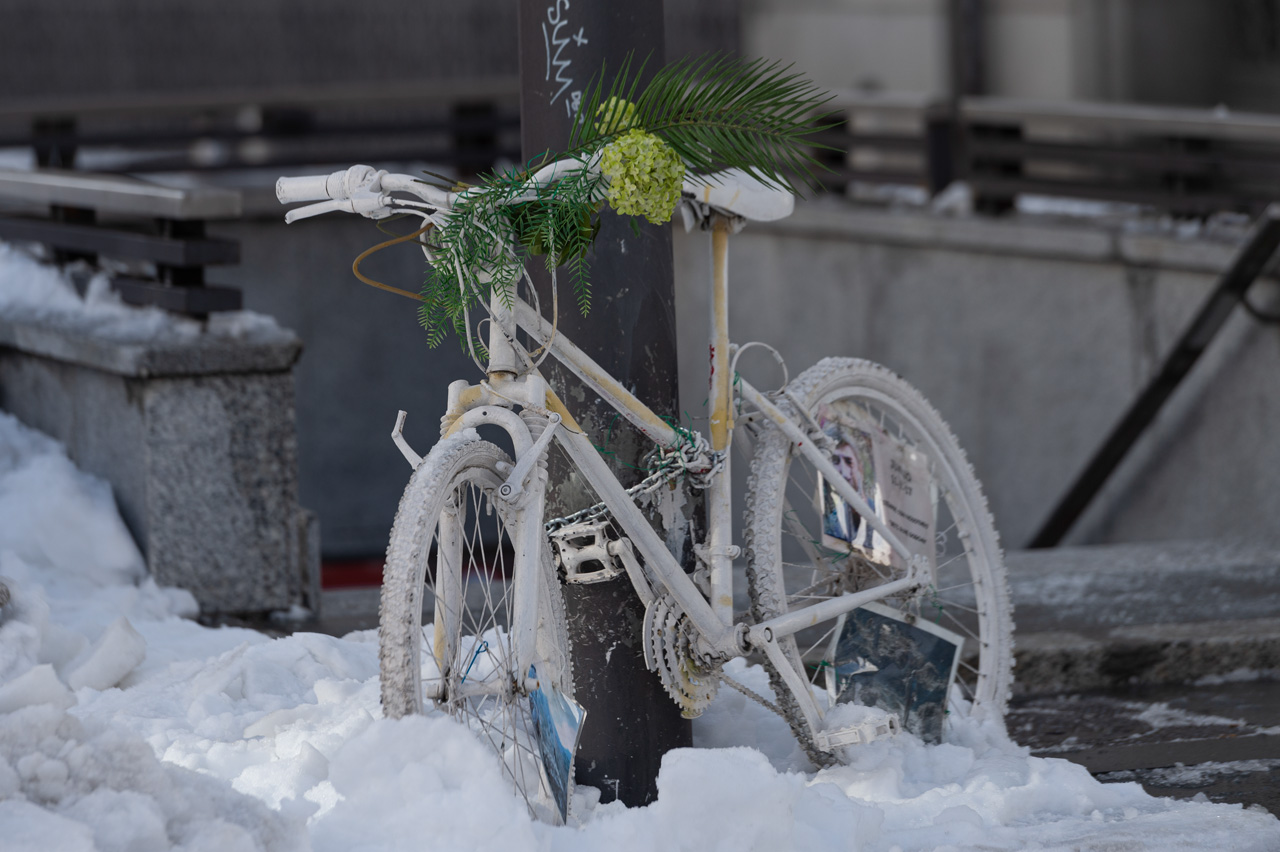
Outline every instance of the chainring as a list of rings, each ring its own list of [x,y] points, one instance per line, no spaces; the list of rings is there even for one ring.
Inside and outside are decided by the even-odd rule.
[[[696,631],[688,617],[671,597],[665,595],[653,600],[646,608],[643,629],[645,660],[650,670],[657,672],[665,690],[680,708],[683,716],[691,719],[701,715],[716,694],[721,680],[719,662],[701,658],[696,652]]]

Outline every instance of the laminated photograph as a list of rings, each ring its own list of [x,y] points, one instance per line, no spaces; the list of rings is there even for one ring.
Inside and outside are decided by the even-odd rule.
[[[818,407],[817,424],[832,441],[834,462],[837,469],[880,519],[897,535],[912,554],[921,554],[933,565],[935,546],[937,490],[930,475],[928,458],[917,449],[885,433],[861,406],[850,400]],[[823,520],[823,547],[832,551],[857,554],[879,564],[905,568],[905,560],[893,552],[886,542],[820,474],[817,497]]]
[[[897,715],[904,729],[931,743],[941,742],[948,693],[955,678],[964,641],[962,636],[923,619],[907,620],[903,613],[888,606],[872,603],[848,613],[838,625],[825,661],[826,685],[833,704],[850,702],[879,708]]]
[[[540,683],[539,687],[530,693],[531,714],[545,780],[554,800],[562,824],[566,823],[573,779],[573,762],[586,713],[585,709],[550,683]],[[536,669],[531,666],[529,676],[536,679]]]

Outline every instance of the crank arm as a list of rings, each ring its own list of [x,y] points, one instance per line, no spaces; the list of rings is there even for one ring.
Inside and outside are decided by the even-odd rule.
[[[619,557],[642,604],[647,607],[656,597],[636,557],[632,543],[629,539],[623,538],[608,545],[608,552]]]
[[[762,649],[774,668],[781,676],[799,707],[816,746],[822,751],[830,753],[841,747],[864,744],[880,739],[897,735],[901,730],[901,724],[894,714],[886,712],[881,715],[841,728],[828,728],[824,722],[825,715],[814,698],[808,682],[792,665],[769,630],[765,632],[768,637],[755,646]]]

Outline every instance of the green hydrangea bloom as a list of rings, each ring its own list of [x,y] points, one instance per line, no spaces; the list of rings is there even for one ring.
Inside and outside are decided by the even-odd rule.
[[[643,216],[655,225],[669,221],[680,198],[685,169],[683,161],[669,145],[657,136],[639,129],[632,129],[606,146],[602,151],[600,165],[601,171],[609,181],[606,197],[613,209],[624,215]]]
[[[622,132],[634,128],[636,108],[635,104],[616,96],[611,96],[608,100],[601,104],[596,113],[596,131],[603,135],[608,135]]]

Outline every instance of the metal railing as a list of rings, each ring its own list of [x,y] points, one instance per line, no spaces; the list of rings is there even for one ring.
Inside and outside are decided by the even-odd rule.
[[[966,97],[955,103],[921,96],[840,91],[831,105],[843,124],[824,139],[839,150],[823,154],[833,169],[827,188],[842,190],[851,183],[913,186],[933,195],[958,178],[972,186],[979,211],[1000,212],[1020,193],[1136,203],[1191,216],[1227,209],[1256,214],[1280,193],[1280,116],[1117,103],[1035,101],[994,97]],[[519,162],[518,82],[515,77],[451,80],[443,84],[354,85],[316,89],[302,87],[84,99],[9,100],[0,104],[0,148],[30,147],[38,164],[129,173],[334,164],[361,161],[420,161],[475,174],[503,161]]]
[[[234,288],[208,285],[205,281],[206,266],[239,263],[239,243],[205,236],[205,221],[239,218],[241,210],[241,193],[224,189],[167,187],[127,177],[56,170],[29,171],[0,171],[0,240],[44,243],[59,262],[83,260],[97,266],[103,256],[120,262],[116,265],[131,271],[110,273],[112,286],[127,303],[156,306],[197,317],[242,307],[241,291]]]
[[[832,170],[826,188],[844,192],[851,184],[912,186],[924,199],[958,180],[969,183],[979,212],[1002,213],[1020,193],[1125,202],[1190,216],[1228,210],[1257,214],[1280,193],[1280,116],[1114,103],[1048,102],[970,96],[953,103],[920,96],[837,92],[832,107],[841,123],[823,139],[836,150],[822,153]],[[0,147],[31,147],[40,166],[83,164],[100,170],[135,173],[403,160],[426,161],[474,174],[503,160],[518,161],[517,80],[501,77],[426,84],[299,88],[0,103]],[[238,246],[204,236],[204,220],[239,215],[226,191],[169,189],[108,176],[46,170],[28,174],[8,173],[0,180],[0,200],[48,206],[44,219],[0,218],[0,239],[46,242],[63,260],[100,255],[154,264],[154,279],[117,275],[116,286],[127,300],[199,315],[240,306],[238,291],[204,285],[204,266],[238,261]],[[135,216],[135,224],[103,228],[97,214]]]
[[[1256,214],[1280,194],[1280,116],[1117,103],[1047,102],[991,97],[966,97],[955,104],[918,97],[841,92],[833,103],[844,125],[826,140],[842,150],[833,185],[839,189],[851,182],[909,185],[935,194],[954,179],[964,179],[973,189],[979,211],[996,212],[1008,208],[1019,193],[1134,203],[1192,216],[1227,209]]]
[[[359,161],[427,161],[470,175],[488,169],[503,159],[518,160],[517,80],[513,76],[426,82],[223,90],[78,98],[0,99],[0,149],[30,149],[37,170],[0,172],[0,239],[43,243],[58,261],[114,259],[142,272],[112,273],[112,285],[128,303],[154,305],[197,317],[242,307],[240,290],[206,284],[205,267],[239,262],[239,244],[206,236],[205,221],[240,217],[241,193],[217,188],[175,189],[125,175],[260,168],[274,175],[281,169]]]
[[[514,76],[446,81],[232,90],[85,98],[0,99],[0,148],[29,148],[35,152],[36,165],[128,173],[286,167],[372,161],[424,161],[455,167],[464,173],[476,173],[503,159],[519,161],[518,83]]]

